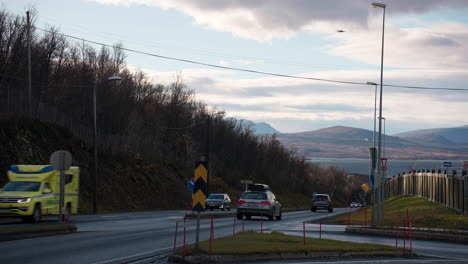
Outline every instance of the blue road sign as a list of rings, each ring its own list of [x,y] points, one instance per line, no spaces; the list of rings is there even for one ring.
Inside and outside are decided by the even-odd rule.
[[[452,162],[443,162],[443,165],[441,166],[446,167],[452,167]]]
[[[191,191],[192,193],[194,190],[194,179],[192,178],[188,181],[187,186]]]
[[[373,174],[371,174],[370,181],[371,187],[375,186],[374,185],[375,178]]]

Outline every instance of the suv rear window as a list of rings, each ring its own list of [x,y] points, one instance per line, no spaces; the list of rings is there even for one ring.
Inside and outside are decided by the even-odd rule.
[[[247,192],[243,194],[241,198],[244,199],[250,199],[265,200],[267,199],[267,195],[266,193],[256,192]]]
[[[319,201],[324,201],[328,200],[328,197],[323,195],[316,195],[314,198],[314,200]]]

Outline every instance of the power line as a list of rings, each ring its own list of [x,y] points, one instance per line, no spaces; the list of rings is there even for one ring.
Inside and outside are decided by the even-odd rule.
[[[182,62],[204,66],[221,69],[251,73],[271,76],[298,79],[318,81],[346,84],[359,85],[368,85],[367,83],[361,82],[357,82],[338,80],[319,78],[300,76],[291,75],[261,71],[240,68],[230,67],[218,65],[190,60],[185,59],[166,56],[137,50],[123,47],[118,47],[95,41],[85,39],[62,33],[55,32],[48,30],[35,27],[34,28],[41,31],[60,35],[69,38],[98,45],[111,48],[117,48],[126,51],[158,58]],[[409,89],[437,90],[467,91],[468,89],[461,88],[439,87],[406,86],[402,85],[383,84],[383,86],[390,87]]]

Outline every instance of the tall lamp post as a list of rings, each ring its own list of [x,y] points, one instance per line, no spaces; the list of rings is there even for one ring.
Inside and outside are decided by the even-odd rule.
[[[382,153],[381,152],[382,120],[382,97],[383,75],[383,66],[384,44],[385,20],[385,16],[386,4],[374,2],[370,5],[375,8],[383,8],[383,15],[382,38],[381,61],[380,87],[380,95],[379,118],[379,125],[378,148],[378,176],[379,178],[378,197],[382,197],[381,193],[383,191],[380,185],[383,181],[381,164],[381,157]],[[383,201],[379,204],[378,215],[378,223],[381,224],[383,220],[384,216],[384,210]]]
[[[372,82],[368,82],[365,84],[370,85],[374,85],[375,87],[374,100],[374,108],[373,129],[373,146],[370,150],[371,163],[370,176],[370,180],[372,185],[371,188],[372,209],[371,220],[371,224],[374,228],[375,224],[376,216],[376,201],[378,201],[378,199],[376,199],[375,184],[371,182],[375,181],[376,156],[376,122],[377,100],[377,83]]]
[[[209,115],[207,115],[207,121],[206,140],[206,149],[205,158],[207,163],[208,169],[207,167],[208,172],[207,183],[207,188],[206,192],[207,196],[210,194],[209,191],[209,184],[210,180],[209,179],[210,165],[209,159],[210,153],[210,140],[211,120]],[[223,116],[225,113],[225,111],[220,111],[214,114],[215,117]]]
[[[96,97],[96,92],[97,80],[95,80],[93,86],[93,104],[94,132],[94,181],[95,179],[94,186],[93,211],[94,214],[97,214],[97,210],[98,190],[98,150],[97,152],[98,145],[97,122],[97,118]],[[107,81],[119,81],[123,79],[119,76],[112,76],[108,78],[107,77]]]

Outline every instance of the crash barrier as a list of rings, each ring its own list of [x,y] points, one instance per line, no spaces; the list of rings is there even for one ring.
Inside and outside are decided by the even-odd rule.
[[[459,212],[464,214],[468,214],[468,178],[466,170],[458,171],[454,170],[450,171],[446,170],[431,170],[419,170],[415,172],[403,173],[386,180],[384,187],[385,199],[394,196],[406,195],[419,196],[454,209]]]
[[[187,219],[183,217],[183,220],[176,221],[175,224],[173,251],[175,254],[178,247],[178,237],[182,236],[183,238],[181,248],[181,252],[184,257],[186,254],[186,250],[188,237],[192,233],[187,234],[187,227],[186,223]],[[212,215],[209,219],[210,223],[209,234],[208,238],[209,242],[209,254],[211,254],[215,237],[215,219]],[[237,217],[234,217],[232,223],[232,233],[233,235],[240,230],[243,232],[247,230],[245,227],[245,219],[237,220]],[[258,225],[255,229],[259,231],[259,232],[263,232],[263,217],[260,217],[259,222],[258,220]],[[180,227],[179,223],[183,223],[183,229],[181,234],[179,234],[179,227]],[[254,223],[256,222],[251,222]]]
[[[403,240],[401,243],[402,243],[402,250],[405,251],[409,250],[408,251],[412,252],[412,244],[413,240],[412,233],[412,227],[411,220],[409,214],[409,210],[407,209],[406,217],[405,215],[401,220],[397,220],[395,224],[395,247],[399,248],[399,240],[401,236]],[[403,223],[403,227],[402,225],[400,229],[400,223]],[[408,241],[409,245],[408,246],[408,248],[406,242]]]
[[[306,223],[304,220],[303,225],[303,241],[305,247],[306,244],[307,232],[306,227]],[[318,238],[321,239],[322,239],[322,225],[323,223],[321,219],[319,223],[319,227],[318,234],[319,232]]]

